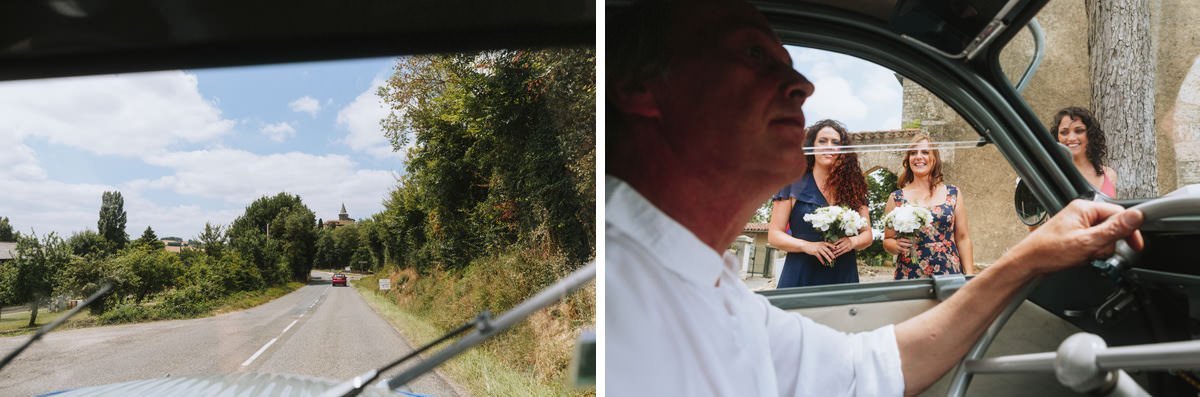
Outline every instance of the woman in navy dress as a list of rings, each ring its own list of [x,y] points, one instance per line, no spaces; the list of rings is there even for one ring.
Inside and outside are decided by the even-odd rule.
[[[834,150],[824,151],[820,149],[851,145],[846,129],[841,123],[831,120],[822,120],[807,129],[805,147],[817,149],[815,155],[806,155],[808,170],[801,179],[785,187],[775,196],[768,228],[768,240],[771,245],[788,252],[782,273],[777,281],[777,288],[859,282],[855,251],[867,248],[872,242],[867,201],[867,187],[855,153],[838,153]],[[831,204],[856,210],[867,222],[858,235],[831,242],[824,241],[820,232],[802,218],[806,215]]]
[[[928,208],[933,216],[932,226],[926,230],[918,232],[917,258],[910,257],[911,247],[914,239],[897,236],[895,230],[885,229],[884,250],[896,255],[896,268],[894,276],[895,280],[929,277],[933,275],[954,274],[974,274],[973,246],[968,233],[966,209],[961,192],[956,186],[943,183],[943,177],[939,151],[932,148],[932,140],[927,135],[918,135],[914,139],[910,150],[906,153],[902,164],[903,168],[897,182],[900,188],[891,195],[884,211],[889,213],[897,206],[908,204]]]

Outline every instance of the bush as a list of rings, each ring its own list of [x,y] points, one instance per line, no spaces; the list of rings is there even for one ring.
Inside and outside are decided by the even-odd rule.
[[[214,297],[205,292],[200,286],[194,285],[181,289],[176,289],[164,294],[164,298],[162,303],[158,305],[159,318],[189,318],[201,315],[211,310],[212,305],[211,301]]]
[[[217,278],[227,293],[241,291],[261,290],[266,284],[258,268],[245,261],[237,252],[227,250],[217,262],[219,271]]]
[[[99,317],[100,324],[114,324],[138,322],[147,320],[152,318],[151,312],[147,308],[135,303],[127,302],[109,310]]]
[[[570,266],[564,257],[530,249],[513,249],[508,251],[477,259],[461,270],[431,270],[419,276],[412,268],[390,270],[386,276],[392,280],[393,288],[388,294],[398,305],[442,329],[451,329],[471,320],[479,311],[488,310],[494,315],[499,315],[566,275]],[[591,285],[555,304],[536,313],[509,331],[484,344],[482,348],[496,353],[512,368],[532,374],[541,382],[560,381],[570,361],[571,349],[580,328],[593,326],[595,319],[595,286]]]

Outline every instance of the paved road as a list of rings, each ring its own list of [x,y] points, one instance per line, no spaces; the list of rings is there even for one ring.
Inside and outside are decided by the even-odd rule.
[[[400,357],[412,349],[388,323],[372,311],[353,288],[331,287],[329,273],[313,272],[314,282],[278,299],[255,308],[202,319],[168,321],[52,332],[0,371],[0,396],[28,395],[69,388],[167,376],[223,374],[248,372],[293,374],[340,380],[348,379]],[[457,396],[453,388],[437,374],[429,373],[412,386],[413,391],[440,396]],[[7,354],[28,336],[0,338],[0,354]],[[400,372],[399,368],[383,374],[389,376]]]

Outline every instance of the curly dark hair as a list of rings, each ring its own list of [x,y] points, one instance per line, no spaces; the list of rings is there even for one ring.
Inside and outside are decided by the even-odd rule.
[[[841,153],[837,158],[830,176],[825,185],[826,190],[832,188],[835,202],[829,204],[836,205],[842,205],[857,211],[860,208],[867,205],[868,188],[857,157],[857,153]],[[835,130],[839,134],[840,146],[847,146],[853,144],[845,126],[836,120],[825,119],[817,122],[807,128],[804,147],[814,147],[818,132],[827,127]],[[815,156],[808,153],[805,157],[808,169],[811,173],[815,160]]]
[[[1104,175],[1103,165],[1103,160],[1107,155],[1107,148],[1105,135],[1094,115],[1087,109],[1080,107],[1068,107],[1062,109],[1054,116],[1052,124],[1049,125],[1049,131],[1053,134],[1057,142],[1058,129],[1064,117],[1069,117],[1073,120],[1080,120],[1086,127],[1087,145],[1085,155],[1094,168],[1096,175]]]

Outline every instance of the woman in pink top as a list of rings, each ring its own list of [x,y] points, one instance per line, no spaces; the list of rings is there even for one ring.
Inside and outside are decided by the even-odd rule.
[[[1055,116],[1049,130],[1055,133],[1059,142],[1065,145],[1070,149],[1074,165],[1079,171],[1097,191],[1113,199],[1117,198],[1116,187],[1117,175],[1114,170],[1102,163],[1107,154],[1105,136],[1094,116],[1088,110],[1078,107],[1068,107],[1059,111]]]

